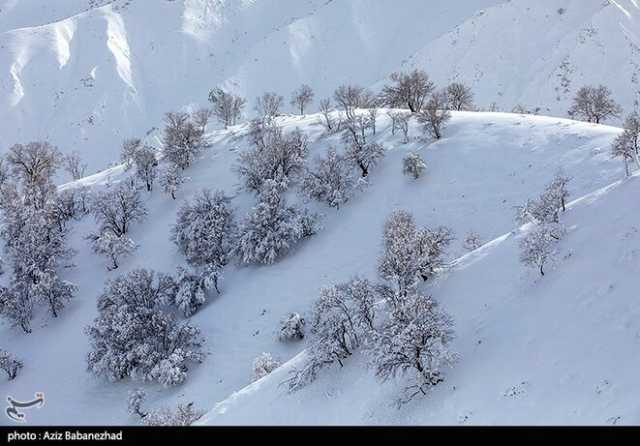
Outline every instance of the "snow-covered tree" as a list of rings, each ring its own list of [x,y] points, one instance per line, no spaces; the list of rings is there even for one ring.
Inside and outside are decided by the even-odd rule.
[[[394,108],[398,107],[407,108],[412,112],[420,112],[429,95],[434,89],[434,85],[424,71],[416,69],[408,73],[395,72],[390,75],[392,84],[384,86],[381,93],[381,99],[385,106]]]
[[[117,237],[127,234],[132,223],[141,221],[147,216],[147,211],[142,201],[140,194],[137,189],[125,183],[121,183],[104,191],[95,194],[91,207],[91,213],[99,224],[99,233],[110,232]]]
[[[280,322],[280,329],[278,337],[282,341],[300,340],[304,338],[305,324],[305,319],[299,314],[294,312],[289,314]]]
[[[284,98],[276,93],[272,92],[268,92],[257,98],[255,108],[257,114],[259,118],[264,120],[268,120],[272,119],[280,114],[280,111],[284,103]]]
[[[147,191],[151,191],[155,180],[157,176],[157,172],[158,162],[156,158],[156,151],[152,148],[147,146],[143,146],[137,150],[134,155],[134,162],[136,169],[136,177],[146,185]]]
[[[279,360],[275,358],[269,353],[264,352],[254,359],[253,364],[253,369],[252,382],[256,381],[271,373],[274,370],[278,368],[281,364]]]
[[[180,168],[173,164],[169,164],[163,171],[160,176],[160,184],[162,188],[163,192],[171,196],[175,201],[176,197],[176,192],[185,181],[185,179]]]
[[[541,223],[558,223],[560,210],[565,210],[567,200],[569,193],[566,187],[570,179],[561,172],[558,172],[550,184],[546,186],[544,191],[537,200],[528,200],[524,205],[516,207],[517,211],[516,219],[521,225],[528,222]]]
[[[621,108],[611,97],[611,91],[603,85],[597,86],[584,86],[579,89],[568,112],[569,116],[581,118],[588,122],[599,123],[609,118],[614,118],[619,117],[622,112]]]
[[[321,100],[319,106],[320,113],[321,113],[323,118],[322,123],[326,130],[329,133],[339,129],[340,125],[340,121],[332,116],[333,107],[330,98],[326,98]]]
[[[92,233],[86,237],[90,241],[92,249],[95,254],[107,257],[111,263],[107,268],[110,271],[118,268],[119,266],[118,260],[123,256],[131,255],[137,247],[134,241],[125,235],[116,236],[112,231],[104,231],[98,234]]]
[[[447,90],[448,103],[451,110],[461,111],[464,110],[471,110],[473,107],[473,94],[470,88],[462,83],[458,82],[454,82],[448,85]]]
[[[272,264],[304,236],[303,226],[300,218],[306,215],[298,209],[287,205],[281,194],[279,186],[273,179],[265,181],[258,199],[258,203],[240,226],[237,250],[243,263],[257,263]]]
[[[426,164],[420,155],[416,152],[409,152],[403,159],[403,173],[414,178],[414,179],[418,179],[423,174],[426,169]]]
[[[178,211],[177,221],[171,232],[172,239],[186,258],[188,263],[201,272],[206,271],[209,278],[218,292],[218,274],[228,263],[235,245],[237,234],[237,228],[230,203],[230,199],[220,190],[213,192],[204,189],[194,200],[185,202]]]
[[[108,282],[97,303],[99,315],[91,326],[85,330],[91,341],[91,350],[87,357],[88,369],[96,375],[105,377],[111,381],[117,381],[128,377],[132,379],[146,381],[155,381],[167,386],[179,384],[187,378],[188,364],[201,362],[204,358],[201,349],[202,341],[198,329],[186,323],[182,324],[177,322],[168,307],[175,299],[176,285],[171,277],[143,269],[138,269]]]
[[[412,215],[405,211],[400,210],[392,213],[385,223],[383,240],[384,250],[378,264],[378,271],[382,279],[395,283],[397,295],[401,297],[408,295],[414,291],[420,279],[427,280],[445,265],[442,257],[445,249],[453,239],[450,230],[444,226],[433,229],[425,228],[420,229],[416,226]]]
[[[75,189],[66,189],[54,195],[48,203],[46,208],[51,219],[61,232],[65,232],[67,222],[80,216],[86,214],[86,212],[82,210],[82,198],[79,194],[82,192]]]
[[[206,128],[210,118],[213,116],[212,110],[208,108],[201,108],[192,113],[192,118],[195,124],[200,128],[203,133],[206,131]]]
[[[334,147],[330,147],[327,152],[326,157],[318,158],[313,169],[308,168],[302,182],[301,187],[302,192],[311,198],[326,203],[331,207],[335,207],[339,209],[340,205],[347,202],[354,186],[355,181],[351,172],[351,167],[343,155],[338,154]]]
[[[411,397],[420,393],[425,394],[427,389],[443,381],[442,369],[453,364],[458,357],[448,347],[454,336],[452,318],[438,307],[437,303],[430,297],[426,297],[419,294],[413,294],[404,299],[392,310],[391,314],[374,333],[373,340],[367,349],[377,377],[384,381],[394,377],[412,373],[415,377],[415,383],[407,388]]]
[[[449,110],[447,92],[434,92],[421,111],[417,115],[418,122],[422,124],[424,133],[435,139],[440,139],[443,131],[447,123],[451,117]]]
[[[25,203],[39,208],[44,208],[51,196],[55,194],[55,186],[53,182],[53,178],[62,161],[62,156],[57,148],[46,142],[32,142],[25,145],[19,144],[10,147],[6,159],[16,179],[20,180],[22,187],[22,193]]]
[[[246,103],[245,99],[241,97],[225,91],[220,88],[215,88],[210,91],[209,96],[209,102],[211,102],[213,106],[212,113],[218,120],[218,121],[224,125],[225,129],[229,126],[237,123],[241,116]]]
[[[369,143],[361,144],[353,143],[347,147],[346,154],[346,158],[355,165],[360,168],[362,177],[364,178],[368,176],[370,169],[377,165],[385,155],[385,148],[380,144],[371,142]]]
[[[8,162],[4,156],[0,156],[0,187],[1,189],[8,179],[9,181],[10,175]]]
[[[636,111],[626,118],[623,126],[624,131],[615,138],[612,144],[611,151],[611,156],[615,158],[620,158],[624,161],[626,177],[630,175],[629,164],[629,160],[635,160],[636,168],[640,170],[640,116]]]
[[[0,349],[0,369],[7,373],[9,380],[13,380],[17,377],[19,370],[23,368],[23,362],[18,359],[12,354],[7,351]]]
[[[127,406],[129,415],[133,416],[136,415],[143,419],[145,417],[149,414],[141,408],[146,399],[146,392],[141,389],[134,389],[129,392],[128,399],[128,404]]]
[[[165,117],[165,125],[163,137],[163,152],[166,159],[171,163],[175,164],[183,170],[189,167],[197,156],[200,155],[207,146],[202,128],[200,125],[193,121],[193,117],[186,113],[178,112],[173,113],[167,113]]]
[[[196,274],[184,268],[178,266],[175,280],[177,287],[177,291],[175,297],[175,306],[187,317],[193,315],[206,301],[207,285],[205,280],[200,274]]]
[[[167,408],[163,408],[150,411],[142,420],[143,424],[147,426],[190,426],[204,415],[204,411],[195,408],[194,404],[192,402],[187,404],[179,404],[174,411]]]
[[[563,226],[557,223],[541,222],[528,233],[520,242],[520,261],[527,266],[536,267],[542,276],[544,276],[544,267],[554,255],[557,242],[564,236],[566,232]]]
[[[289,381],[289,390],[296,390],[312,382],[322,368],[336,362],[342,366],[344,360],[351,356],[355,350],[368,342],[374,328],[376,289],[368,280],[357,277],[348,282],[321,289],[319,300],[315,301],[310,321],[309,346],[307,350],[308,358],[301,368],[294,370]]]
[[[314,93],[312,89],[309,85],[303,84],[297,89],[292,93],[290,104],[298,110],[301,116],[304,115],[305,108],[313,101]]]
[[[73,180],[77,180],[83,178],[85,174],[87,168],[87,164],[83,163],[80,155],[76,150],[71,153],[63,157],[63,162],[65,170],[68,172]]]
[[[275,180],[283,190],[295,178],[303,171],[304,164],[308,151],[308,140],[300,131],[296,130],[288,134],[284,133],[282,129],[273,122],[253,121],[252,138],[255,147],[240,153],[236,169],[248,190],[259,193],[265,180]]]
[[[128,170],[133,166],[135,153],[143,146],[141,139],[137,138],[130,138],[124,140],[121,147],[121,151],[120,160],[124,165],[126,170]]]

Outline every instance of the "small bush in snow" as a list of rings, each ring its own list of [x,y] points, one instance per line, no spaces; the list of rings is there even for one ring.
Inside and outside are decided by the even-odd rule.
[[[453,338],[453,322],[450,316],[438,308],[436,302],[430,297],[415,294],[408,296],[397,304],[391,314],[373,334],[373,341],[367,349],[376,375],[384,381],[411,372],[415,377],[416,383],[406,389],[412,391],[409,398],[420,393],[425,394],[428,387],[433,386],[442,381],[442,369],[453,364],[457,356],[449,350],[448,346]]]
[[[19,360],[12,354],[4,350],[0,349],[0,369],[6,372],[9,380],[13,380],[17,377],[19,370],[23,368],[23,363]]]
[[[260,379],[269,374],[280,366],[280,362],[276,359],[274,359],[270,353],[262,352],[253,362],[253,371],[252,382]]]
[[[409,152],[403,159],[403,173],[414,178],[414,179],[418,179],[422,175],[426,168],[426,164],[419,154],[415,152]]]
[[[129,392],[128,403],[128,412],[130,416],[136,415],[142,418],[146,417],[148,413],[141,408],[146,399],[146,392],[140,389],[136,389]]]
[[[147,426],[189,426],[202,417],[205,412],[194,407],[193,403],[188,403],[187,405],[179,404],[175,410],[171,410],[167,408],[163,408],[150,411],[142,420],[143,424]]]
[[[303,179],[301,187],[302,191],[311,198],[328,204],[329,206],[339,208],[341,204],[347,202],[354,186],[354,181],[350,167],[345,158],[336,152],[335,148],[331,147],[327,152],[326,157],[317,159],[315,169],[308,169]]]
[[[300,340],[304,338],[305,319],[301,315],[297,313],[289,313],[281,322],[280,330],[278,338],[282,341]]]
[[[478,248],[483,245],[480,235],[474,232],[469,232],[465,238],[464,243],[464,248],[469,251],[472,251]]]
[[[144,381],[155,381],[167,386],[180,384],[187,378],[188,364],[202,362],[201,341],[198,329],[190,325],[178,323],[167,308],[175,298],[176,286],[173,280],[168,276],[142,269],[138,269],[116,279],[108,281],[104,290],[97,303],[99,315],[86,330],[91,342],[91,350],[87,358],[89,370],[99,376],[104,376],[111,381],[117,381],[127,377]]]

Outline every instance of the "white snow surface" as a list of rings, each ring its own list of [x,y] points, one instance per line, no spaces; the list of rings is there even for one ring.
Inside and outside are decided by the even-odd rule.
[[[46,407],[28,412],[29,424],[132,424],[138,422],[126,413],[127,392],[140,386],[149,393],[149,408],[193,401],[199,407],[210,411],[200,422],[215,424],[379,423],[638,423],[634,393],[640,333],[635,295],[640,247],[635,201],[639,185],[636,177],[622,183],[623,163],[609,158],[608,149],[620,129],[549,117],[500,113],[456,112],[441,141],[431,143],[417,139],[419,128],[415,123],[411,129],[412,143],[401,144],[402,135],[391,136],[390,122],[382,110],[375,139],[387,148],[387,158],[371,172],[368,186],[337,211],[312,202],[306,205],[324,214],[323,229],[271,267],[227,266],[220,296],[215,296],[190,320],[203,331],[207,356],[204,362],[191,368],[186,384],[170,389],[127,381],[114,384],[88,374],[85,359],[89,346],[82,329],[96,317],[96,301],[105,280],[140,266],[171,273],[185,261],[168,238],[180,202],[205,187],[221,189],[232,195],[238,217],[243,217],[256,198],[240,189],[233,167],[239,150],[248,148],[247,124],[208,133],[213,145],[188,172],[190,179],[174,201],[157,190],[144,196],[150,217],[133,227],[131,236],[141,247],[116,270],[108,273],[105,260],[91,253],[84,236],[96,227],[90,217],[72,225],[71,243],[77,252],[75,266],[62,276],[80,285],[78,295],[56,321],[40,313],[30,336],[0,324],[0,342],[23,359],[26,367],[15,381],[0,380],[0,394],[28,400],[37,390],[46,393]],[[384,219],[396,208],[411,211],[422,226],[448,225],[458,238],[447,254],[455,267],[426,288],[455,319],[457,338],[453,346],[462,358],[433,392],[397,410],[393,403],[404,381],[380,384],[357,356],[343,367],[326,369],[317,382],[291,396],[279,384],[303,354],[305,342],[284,343],[277,340],[278,321],[291,310],[307,316],[320,288],[359,275],[375,279]],[[570,230],[561,244],[561,256],[542,279],[518,263],[517,240],[523,235],[514,222],[514,206],[538,195],[560,167],[571,177],[570,190],[573,200],[582,197],[562,217]],[[312,141],[310,160],[331,145],[341,147],[339,136],[324,136],[318,115],[279,117],[287,132],[299,127]],[[270,352],[284,364],[270,375],[250,385],[253,359],[263,352]],[[402,175],[402,156],[409,150],[418,150],[428,165],[425,177],[416,181]],[[129,176],[119,166],[62,187],[86,185],[96,189]],[[476,231],[486,244],[468,255],[461,244],[469,231]]]
[[[116,159],[122,139],[141,135],[160,125],[164,112],[205,106],[209,89],[220,85],[249,99],[246,115],[251,115],[255,98],[266,91],[274,91],[286,97],[304,81],[316,90],[316,104],[344,82],[378,87],[392,71],[416,67],[426,70],[440,87],[456,79],[473,86],[477,106],[486,109],[493,103],[502,111],[511,111],[517,104],[552,116],[565,116],[572,97],[580,85],[601,83],[609,86],[627,114],[633,110],[638,99],[640,11],[637,0],[463,0],[459,1],[385,0],[0,0],[0,154],[16,142],[48,139],[65,152],[80,151],[94,173]]]

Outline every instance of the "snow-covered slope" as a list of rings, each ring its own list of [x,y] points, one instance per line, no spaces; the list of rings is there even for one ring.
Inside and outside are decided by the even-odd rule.
[[[532,109],[539,107],[547,114],[564,117],[572,94],[584,83],[606,83],[627,112],[633,110],[637,94],[639,10],[636,0],[605,1],[601,0],[466,0],[462,1],[384,0],[262,0],[258,1],[222,0],[0,0],[0,153],[16,142],[48,138],[65,152],[80,150],[93,172],[116,159],[123,138],[142,135],[160,124],[164,111],[205,105],[209,89],[219,84],[249,98],[248,115],[254,98],[268,89],[287,96],[303,81],[314,87],[318,99],[327,96],[341,83],[352,82],[376,87],[393,70],[415,67],[426,69],[440,86],[456,78],[473,86],[478,106],[486,108],[493,103],[509,112],[517,103]]]
[[[327,371],[314,384],[291,395],[278,384],[287,379],[289,372],[304,361],[305,353],[299,355],[266,377],[237,392],[217,405],[199,422],[205,424],[461,424],[638,424],[640,417],[637,409],[635,387],[640,345],[640,308],[637,302],[637,276],[640,271],[640,235],[637,209],[629,203],[640,191],[640,177],[618,182],[588,195],[571,204],[563,219],[570,228],[568,237],[561,243],[559,259],[554,271],[541,278],[527,272],[517,263],[518,241],[526,231],[519,230],[504,235],[460,259],[446,277],[441,278],[429,290],[455,318],[457,329],[456,351],[461,354],[461,360],[439,385],[425,397],[419,397],[399,408],[394,405],[402,388],[402,380],[383,385],[377,382],[361,356],[355,356],[341,369],[337,367]]]
[[[637,193],[635,179],[594,201],[584,200],[564,217],[572,228],[562,247],[566,255],[542,282],[519,265],[512,238],[469,256],[461,266],[440,281],[432,292],[455,317],[461,361],[434,395],[399,412],[390,408],[393,386],[378,386],[356,359],[341,374],[329,370],[318,382],[295,396],[286,396],[276,383],[286,367],[233,400],[215,405],[249,383],[252,359],[265,350],[286,362],[304,349],[304,343],[282,344],[275,339],[279,319],[290,310],[307,314],[321,287],[359,275],[375,278],[375,260],[379,252],[383,221],[393,209],[409,209],[421,225],[449,225],[458,237],[448,256],[453,259],[465,254],[460,242],[471,229],[488,241],[513,230],[514,206],[538,194],[560,166],[573,178],[569,188],[574,199],[613,183],[622,176],[622,162],[609,160],[608,148],[619,129],[554,118],[510,114],[455,112],[443,139],[430,145],[417,141],[402,145],[400,135],[392,136],[385,113],[379,113],[377,140],[389,150],[385,159],[370,175],[370,184],[338,211],[312,203],[308,205],[324,214],[323,231],[303,243],[281,261],[269,267],[227,267],[221,297],[215,297],[191,319],[206,338],[207,359],[191,371],[186,384],[169,390],[148,384],[149,406],[171,405],[178,401],[194,401],[199,408],[215,408],[204,420],[211,423],[376,422],[455,422],[469,412],[471,422],[602,421],[619,413],[630,423],[632,403],[624,410],[614,398],[630,389],[636,338],[633,317],[635,310],[630,293],[638,239],[633,230],[631,200]],[[248,146],[246,124],[209,134],[213,145],[188,173],[191,180],[181,191],[176,202],[156,191],[144,196],[150,217],[131,231],[140,249],[117,270],[107,273],[104,260],[91,253],[83,237],[96,226],[89,218],[73,225],[72,244],[77,251],[76,264],[64,277],[79,284],[79,294],[57,321],[39,316],[30,336],[0,325],[0,338],[25,360],[25,368],[15,382],[0,381],[0,393],[25,398],[40,390],[46,393],[47,407],[29,412],[31,423],[76,424],[135,423],[126,413],[127,391],[140,383],[110,384],[85,372],[88,343],[82,329],[96,316],[96,300],[106,279],[140,266],[171,273],[185,261],[167,238],[179,203],[204,187],[219,188],[234,196],[233,204],[241,218],[253,203],[253,196],[238,190],[238,180],[231,168],[239,152]],[[313,140],[311,158],[331,145],[341,146],[339,136],[323,137],[318,115],[280,118],[287,131],[298,127]],[[409,150],[419,150],[428,165],[426,177],[413,182],[401,174],[402,156]],[[95,186],[122,180],[126,175],[119,166],[64,187]],[[513,385],[515,398],[501,396]],[[563,411],[571,402],[577,412]],[[410,132],[415,137],[420,132],[416,125]],[[563,394],[567,400],[553,409]]]

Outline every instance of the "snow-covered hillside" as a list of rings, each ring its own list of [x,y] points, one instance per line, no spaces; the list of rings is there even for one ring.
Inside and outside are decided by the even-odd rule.
[[[266,351],[286,362],[304,350],[304,342],[285,344],[277,340],[278,321],[290,310],[308,314],[320,288],[359,275],[375,279],[383,222],[393,209],[412,211],[420,225],[451,227],[458,238],[447,254],[450,260],[466,254],[460,243],[468,232],[476,231],[486,243],[515,229],[513,207],[538,194],[560,166],[572,179],[569,190],[575,199],[617,182],[623,175],[622,163],[609,158],[610,141],[620,132],[616,128],[548,117],[495,113],[455,112],[442,140],[429,144],[416,140],[402,145],[402,135],[392,136],[388,117],[380,112],[375,139],[387,148],[385,160],[370,173],[368,186],[338,210],[311,202],[308,206],[324,214],[323,229],[271,267],[227,266],[220,296],[210,300],[190,321],[204,332],[206,356],[203,364],[193,367],[185,384],[168,389],[146,384],[150,408],[193,400],[198,407],[211,410],[203,423],[344,423],[571,422],[607,422],[609,417],[621,416],[620,422],[638,422],[631,403],[637,338],[632,289],[638,246],[632,201],[638,192],[635,179],[578,203],[562,216],[571,230],[562,244],[562,257],[542,280],[519,264],[515,242],[521,235],[506,236],[463,258],[456,267],[430,289],[455,319],[460,361],[430,397],[419,399],[399,411],[391,407],[395,385],[378,385],[356,357],[342,370],[328,369],[315,384],[290,397],[277,385],[291,363],[228,400],[228,396],[250,384],[253,358]],[[84,237],[97,226],[89,217],[72,225],[71,242],[77,252],[75,264],[63,277],[80,285],[77,296],[57,321],[39,313],[30,336],[0,325],[0,339],[24,359],[25,366],[16,381],[0,381],[0,394],[29,397],[36,391],[46,392],[47,407],[29,412],[30,424],[97,424],[136,423],[126,412],[127,392],[141,384],[127,381],[112,384],[87,373],[85,356],[90,346],[83,330],[97,314],[96,301],[105,281],[139,266],[171,273],[185,261],[168,237],[180,202],[204,187],[223,190],[234,196],[232,204],[241,218],[254,203],[255,197],[239,189],[238,179],[232,168],[240,151],[249,147],[246,124],[210,133],[212,146],[188,172],[190,179],[174,201],[157,190],[144,196],[150,214],[145,222],[133,225],[131,236],[140,246],[135,255],[124,259],[120,268],[108,273],[105,260],[92,253]],[[324,152],[330,144],[341,148],[340,136],[324,137],[319,115],[278,118],[288,132],[299,127],[312,141],[310,158]],[[426,176],[414,182],[402,174],[402,159],[407,150],[418,150],[428,164]],[[127,178],[121,166],[64,186],[88,185],[94,188]],[[409,133],[416,138],[421,130],[415,124]]]
[[[93,172],[116,160],[122,139],[142,135],[161,124],[163,112],[205,105],[209,89],[221,85],[249,99],[248,115],[255,97],[269,89],[287,97],[303,81],[315,88],[317,100],[330,95],[339,84],[353,82],[366,86],[377,86],[394,70],[413,67],[425,69],[440,86],[457,79],[472,86],[478,106],[486,109],[492,104],[508,112],[517,104],[555,116],[565,116],[572,96],[583,84],[600,83],[609,86],[627,113],[634,109],[638,91],[639,6],[635,0],[512,0],[466,0],[462,1],[382,0],[263,0],[259,1],[219,0],[0,0],[0,153],[16,142],[48,139],[65,152],[80,151]]]

